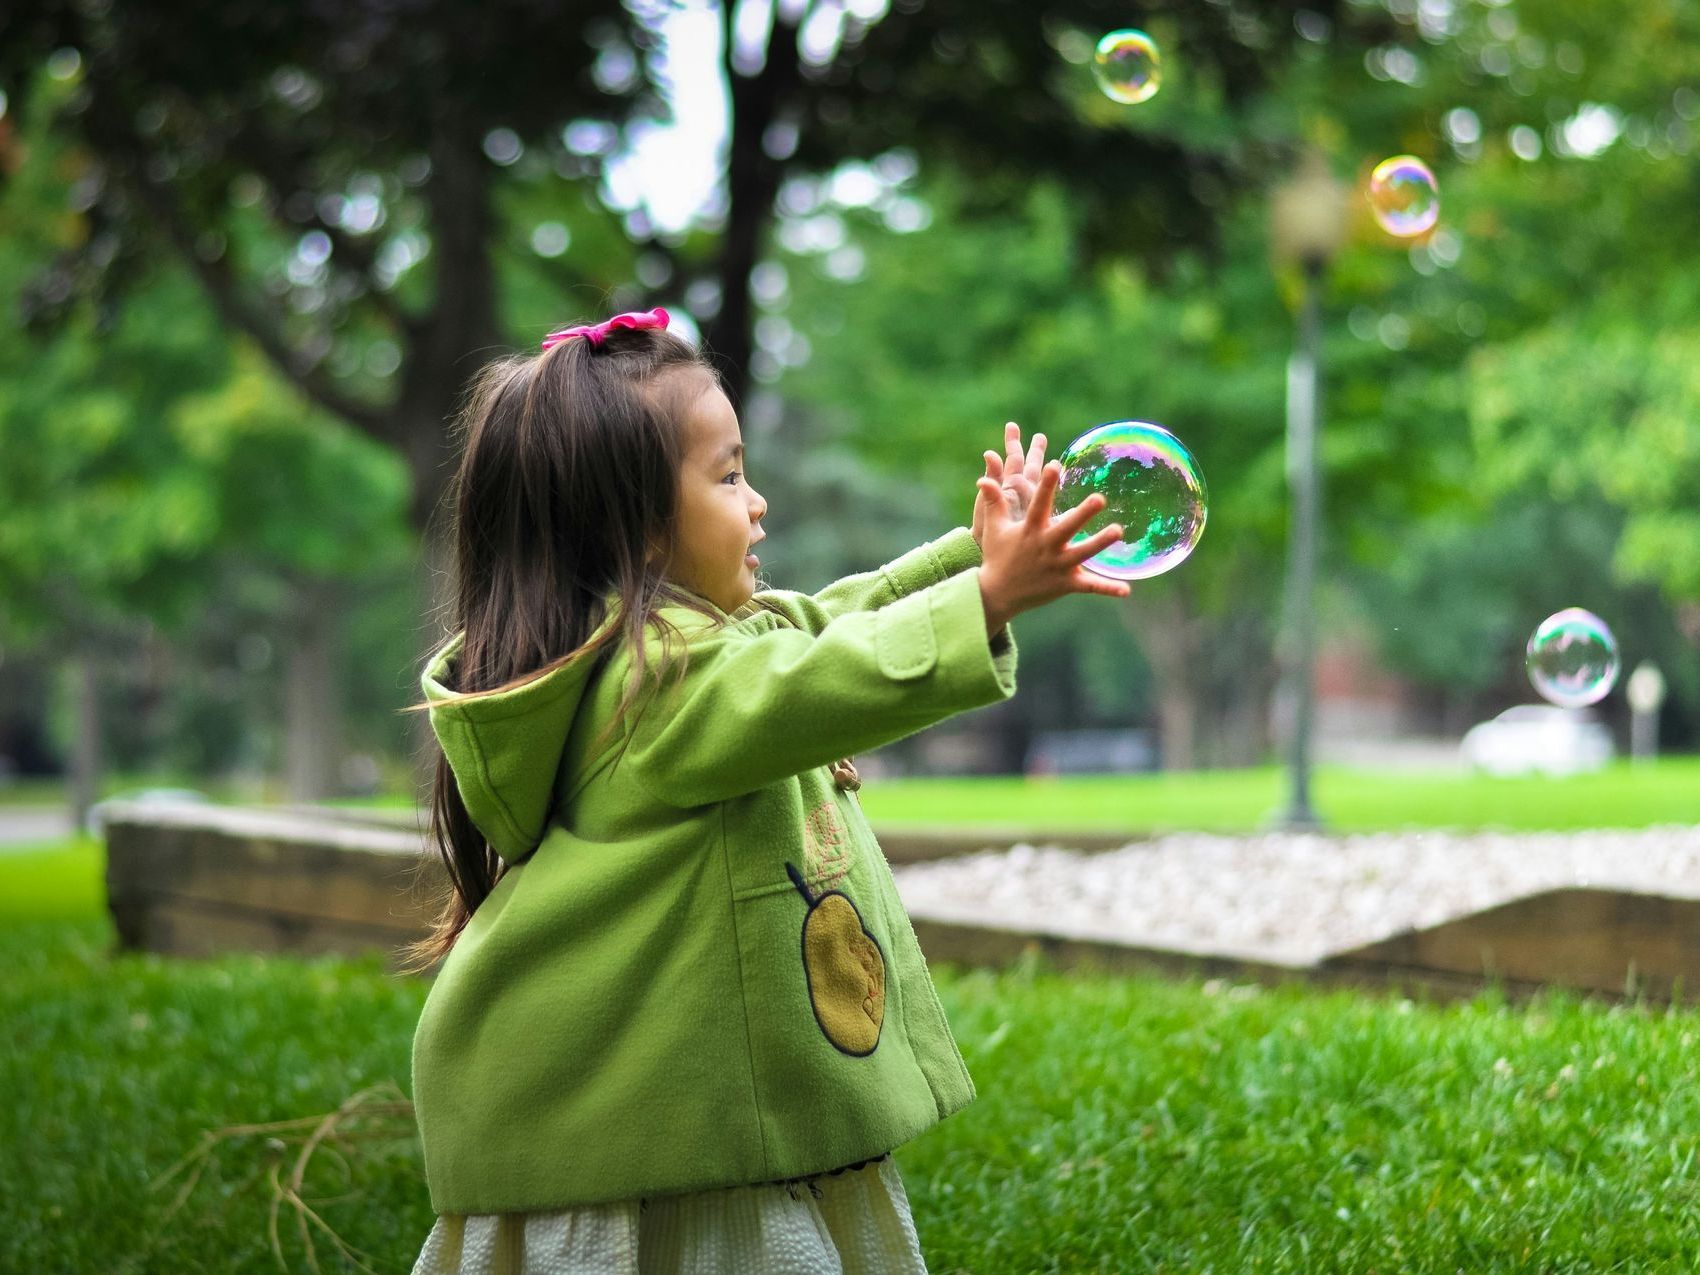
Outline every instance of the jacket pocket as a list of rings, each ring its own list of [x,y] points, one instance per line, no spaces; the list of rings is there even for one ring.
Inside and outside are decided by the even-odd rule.
[[[900,1146],[937,1122],[937,1105],[909,1046],[904,1004],[891,967],[888,938],[865,893],[849,882],[842,891],[801,891],[789,880],[784,889],[741,899],[734,908],[749,1043],[771,1177],[793,1176],[852,1163]]]

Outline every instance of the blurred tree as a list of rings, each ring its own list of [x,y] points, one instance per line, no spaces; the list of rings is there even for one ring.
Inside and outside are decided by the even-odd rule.
[[[547,320],[511,306],[503,271],[515,265],[550,282],[549,317],[613,289],[617,303],[712,280],[708,336],[740,391],[751,348],[749,274],[763,253],[775,195],[787,169],[822,168],[899,143],[979,165],[1009,191],[1038,173],[1074,182],[1098,237],[1125,247],[1154,225],[1187,239],[1210,235],[1204,207],[1237,179],[1243,140],[1153,135],[1139,141],[1073,109],[1083,56],[1076,47],[1072,77],[1054,71],[1053,42],[1125,20],[1123,7],[1101,0],[993,7],[952,0],[844,4],[843,0],[746,0],[716,7],[731,114],[723,208],[703,216],[701,235],[660,235],[641,206],[617,220],[606,176],[621,130],[667,117],[667,46],[663,0],[387,5],[292,6],[164,2],[138,6],[23,0],[0,13],[0,87],[22,111],[42,70],[76,86],[54,121],[88,145],[93,157],[77,195],[92,232],[48,267],[33,315],[42,320],[80,288],[114,304],[160,238],[190,267],[230,328],[245,332],[315,405],[405,454],[414,476],[414,520],[423,526],[448,479],[447,418],[478,355]],[[1295,40],[1291,2],[1251,8],[1222,0],[1207,6],[1167,3],[1150,14],[1195,83],[1230,109],[1267,76]],[[558,262],[537,256],[545,209],[552,241],[580,246]],[[627,287],[640,252],[647,260],[643,290]]]
[[[89,148],[75,201],[90,223],[88,235],[47,264],[25,315],[39,325],[87,290],[110,311],[162,241],[192,273],[229,329],[246,335],[316,407],[407,456],[415,481],[414,520],[422,525],[442,490],[450,457],[445,424],[477,353],[502,343],[498,267],[518,237],[499,209],[500,170],[521,160],[526,142],[549,141],[523,168],[533,184],[558,167],[568,174],[565,193],[597,164],[560,141],[561,125],[583,116],[626,111],[636,96],[636,81],[604,90],[591,69],[617,63],[625,12],[615,0],[570,6],[507,3],[479,9],[445,4],[408,12],[387,7],[15,5],[0,20],[0,84],[21,114],[32,100],[28,87],[45,73],[71,86],[53,121]],[[621,233],[580,209],[556,212],[583,237],[586,268],[556,279],[564,292],[589,282],[599,290],[625,274],[631,256]],[[429,258],[429,280],[412,267]]]
[[[1700,601],[1700,328],[1693,325],[1694,302],[1668,296],[1694,288],[1693,278],[1677,276],[1664,297],[1645,296],[1639,314],[1601,313],[1603,306],[1574,321],[1557,321],[1518,340],[1481,352],[1471,365],[1472,415],[1477,432],[1484,484],[1501,493],[1533,485],[1561,503],[1603,498],[1624,512],[1623,533],[1616,540],[1616,565],[1625,577],[1661,585],[1677,600]]]
[[[1643,347],[1628,363],[1648,405],[1631,436],[1595,429],[1583,451],[1605,497],[1631,509],[1618,567],[1630,572],[1688,545],[1695,466],[1675,422],[1693,415],[1694,393],[1677,371],[1683,335],[1650,336],[1645,299],[1685,276],[1682,242],[1659,229],[1686,215],[1695,183],[1684,121],[1699,115],[1696,13],[1661,4],[1629,40],[1613,39],[1629,9],[1552,0],[1499,6],[1420,6],[1390,2],[1294,16],[1303,41],[1262,95],[1245,92],[1232,110],[1205,85],[1178,79],[1138,109],[1118,108],[1078,83],[1075,108],[1127,143],[1094,183],[1059,186],[1050,215],[969,152],[939,155],[916,186],[913,166],[875,164],[863,193],[838,182],[794,183],[780,194],[790,287],[766,320],[785,391],[851,420],[858,447],[891,471],[926,476],[940,489],[972,479],[972,456],[1009,416],[1053,434],[1055,446],[1097,421],[1132,414],[1163,420],[1194,445],[1213,484],[1212,524],[1194,560],[1170,577],[1141,586],[1142,647],[1153,666],[1170,757],[1228,757],[1202,690],[1218,657],[1229,700],[1257,699],[1254,670],[1265,674],[1285,509],[1279,418],[1287,323],[1271,289],[1249,193],[1220,189],[1207,250],[1198,251],[1118,179],[1138,171],[1148,133],[1212,141],[1242,160],[1241,177],[1266,180],[1296,137],[1320,142],[1362,177],[1381,156],[1405,149],[1429,157],[1443,177],[1442,227],[1416,242],[1392,239],[1357,201],[1352,245],[1339,261],[1330,297],[1324,439],[1332,578],[1358,595],[1381,650],[1400,671],[1441,687],[1486,688],[1504,680],[1552,582],[1588,576],[1642,619],[1645,642],[1658,648],[1674,629],[1607,568],[1623,519],[1608,509],[1494,508],[1492,470],[1517,463],[1556,474],[1587,413],[1546,420],[1545,383],[1584,361],[1582,344],[1534,336],[1545,360],[1523,355],[1504,430],[1469,429],[1489,373],[1458,375],[1471,359],[1505,374],[1528,335],[1624,297],[1633,314],[1620,336]],[[1083,32],[1058,24],[1032,75],[1055,75],[1086,48]],[[1119,223],[1099,225],[1097,193],[1107,185],[1125,193]],[[1262,734],[1253,711],[1225,730],[1255,753]],[[1224,635],[1228,597],[1259,622]],[[1686,300],[1672,299],[1663,311],[1683,324]],[[1525,441],[1497,456],[1504,433]]]
[[[1168,263],[1169,288],[1154,287],[1138,267],[1109,259],[1094,268],[1080,257],[1078,211],[1060,189],[1036,183],[1019,218],[967,220],[960,213],[955,185],[941,177],[926,188],[933,224],[909,234],[884,233],[866,218],[858,239],[867,277],[852,287],[834,281],[818,261],[793,264],[794,291],[813,355],[780,385],[815,411],[843,418],[865,462],[928,484],[949,513],[966,521],[983,449],[1001,450],[1005,419],[1046,434],[1053,459],[1075,435],[1100,422],[1136,416],[1170,427],[1196,454],[1210,490],[1210,522],[1194,556],[1169,576],[1138,583],[1129,604],[1071,608],[1061,630],[1036,616],[1022,621],[1041,638],[1028,666],[1042,669],[1048,653],[1078,667],[1085,647],[1106,642],[1101,625],[1127,625],[1149,666],[1166,767],[1256,761],[1265,745],[1271,630],[1278,592],[1285,495],[1281,475],[1284,311],[1270,284],[1250,220],[1223,228],[1228,260],[1205,291],[1205,263],[1183,254]]]
[[[248,347],[240,347],[228,379],[214,391],[184,399],[172,416],[173,432],[186,453],[207,471],[216,506],[218,552],[281,584],[280,635],[284,658],[283,692],[285,791],[296,800],[311,800],[340,791],[344,745],[342,719],[346,687],[343,629],[354,586],[364,587],[376,572],[398,568],[411,554],[404,522],[409,495],[407,474],[396,456],[343,426],[318,419],[309,405],[281,387]]]
[[[136,664],[151,629],[185,639],[226,603],[232,565],[279,586],[273,616],[291,673],[282,701],[288,720],[286,759],[295,796],[321,796],[334,789],[338,716],[335,635],[341,612],[325,596],[342,580],[405,562],[407,475],[394,454],[316,412],[272,376],[257,355],[232,344],[184,271],[166,266],[137,282],[128,306],[99,331],[84,307],[68,311],[55,336],[28,335],[0,346],[0,545],[0,631],[11,643],[52,650],[72,663],[74,805],[91,801],[101,760],[100,682],[122,664]],[[0,207],[0,295],[11,307],[36,280],[40,260],[78,240],[84,218],[67,207],[66,144],[36,137],[40,162],[15,172]]]
[[[1531,695],[1522,671],[1523,645],[1536,622],[1560,606],[1582,603],[1613,617],[1627,658],[1653,657],[1677,671],[1672,691],[1691,706],[1700,696],[1700,675],[1678,623],[1700,583],[1687,567],[1697,543],[1690,507],[1700,487],[1700,459],[1687,441],[1700,414],[1700,388],[1685,367],[1693,352],[1695,289],[1687,240],[1669,228],[1689,222],[1700,179],[1693,124],[1700,115],[1700,10],[1691,4],[1520,0],[1518,4],[1397,7],[1395,37],[1369,51],[1359,69],[1341,60],[1294,83],[1364,156],[1378,134],[1431,160],[1442,184],[1441,227],[1400,253],[1350,254],[1339,281],[1351,313],[1333,351],[1381,374],[1382,384],[1347,378],[1330,406],[1356,419],[1402,417],[1434,438],[1424,461],[1444,475],[1427,517],[1369,516],[1352,532],[1350,582],[1391,666],[1437,689],[1455,726],[1473,691],[1486,691],[1493,706]],[[1351,112],[1327,109],[1328,100],[1353,102]]]
[[[1476,468],[1510,425],[1540,415],[1538,366],[1570,372],[1560,353],[1618,325],[1628,343],[1664,279],[1687,271],[1682,225],[1696,192],[1690,123],[1700,116],[1700,12],[1684,0],[1517,0],[1513,3],[1163,4],[1138,15],[1166,50],[1164,92],[1136,110],[1112,105],[1093,89],[1087,64],[1095,35],[1130,18],[1108,2],[988,6],[957,0],[752,0],[712,7],[731,115],[724,188],[688,229],[669,232],[609,175],[640,133],[668,115],[673,71],[687,55],[663,3],[318,10],[87,6],[34,1],[0,13],[0,85],[16,116],[34,101],[31,77],[69,90],[36,108],[85,145],[64,234],[26,295],[26,312],[45,325],[91,293],[109,315],[163,232],[225,317],[318,404],[409,458],[416,524],[433,506],[448,469],[443,423],[477,354],[611,291],[616,306],[687,298],[730,368],[797,394],[820,421],[837,412],[835,456],[785,435],[803,508],[876,474],[925,485],[954,517],[981,448],[1009,416],[1065,436],[1102,415],[1154,415],[1198,443],[1217,511],[1195,563],[1146,588],[1147,654],[1165,668],[1172,740],[1211,703],[1254,704],[1255,690],[1199,691],[1266,677],[1275,551],[1285,530],[1278,419],[1287,320],[1267,277],[1256,197],[1302,139],[1324,145],[1343,172],[1404,149],[1430,158],[1443,179],[1443,225],[1422,242],[1392,241],[1361,215],[1333,285],[1324,419],[1335,576],[1404,584],[1378,615],[1422,610],[1437,580],[1506,608],[1495,632],[1518,630],[1503,580],[1514,545],[1576,543],[1578,537],[1499,535]],[[1635,447],[1677,471],[1661,496],[1654,458],[1634,488],[1597,489],[1600,499],[1670,512],[1624,542],[1686,547],[1690,459],[1655,430]],[[1648,358],[1634,390],[1667,423],[1684,412],[1671,363]],[[781,239],[820,250],[819,288],[793,259],[776,275],[764,257],[775,211]],[[1205,723],[1192,753],[1227,757],[1216,736],[1256,750],[1255,732]],[[1383,648],[1433,677],[1435,656],[1389,638]],[[0,113],[0,163],[17,178],[19,151]],[[872,506],[910,508],[905,487],[885,483]],[[845,549],[818,531],[809,551],[821,565]],[[1462,518],[1478,530],[1475,554],[1454,558]],[[1625,547],[1622,569],[1671,554]],[[1481,656],[1454,643],[1453,677]]]
[[[989,195],[1018,188],[1035,172],[1065,177],[1088,192],[1094,243],[1125,248],[1149,228],[1207,242],[1212,221],[1199,213],[1243,177],[1245,142],[1228,134],[1152,133],[1141,140],[1072,108],[1085,74],[1081,32],[1123,20],[1116,5],[1087,0],[1037,7],[934,4],[740,3],[719,6],[722,67],[731,108],[724,192],[693,233],[665,234],[606,179],[623,142],[669,113],[669,47],[665,3],[540,4],[506,0],[476,10],[430,3],[412,7],[120,6],[39,0],[0,13],[0,88],[18,118],[37,105],[36,84],[46,78],[70,90],[38,99],[58,129],[87,146],[71,205],[86,222],[23,293],[25,319],[49,327],[87,295],[106,325],[163,242],[194,275],[228,328],[245,334],[312,404],[407,457],[415,525],[427,525],[450,471],[446,421],[478,354],[558,316],[565,300],[612,291],[616,308],[710,285],[699,308],[739,399],[752,349],[750,290],[783,176],[903,143],[980,165]],[[1295,39],[1291,4],[1260,11],[1174,4],[1152,15],[1200,88],[1231,108],[1279,62]],[[441,535],[428,544],[427,579],[441,585]],[[23,158],[8,119],[0,121],[12,171]],[[1052,65],[1057,42],[1071,51],[1068,66]]]

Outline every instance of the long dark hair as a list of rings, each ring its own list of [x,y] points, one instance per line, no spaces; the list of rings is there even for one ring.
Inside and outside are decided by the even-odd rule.
[[[474,378],[454,427],[465,448],[446,497],[454,509],[454,583],[450,630],[466,634],[448,688],[467,697],[494,694],[526,684],[575,658],[605,659],[623,642],[631,652],[633,674],[598,748],[632,706],[650,675],[643,633],[662,603],[678,602],[717,620],[718,613],[662,578],[658,561],[670,550],[681,463],[687,446],[682,421],[697,396],[719,380],[713,367],[696,348],[667,331],[614,329],[599,347],[582,338],[570,338],[537,355],[513,355],[490,362]],[[452,888],[431,935],[404,948],[404,970],[423,970],[443,958],[504,871],[503,862],[472,823],[441,748],[436,746],[428,842],[439,854]],[[612,617],[606,596],[618,593]]]

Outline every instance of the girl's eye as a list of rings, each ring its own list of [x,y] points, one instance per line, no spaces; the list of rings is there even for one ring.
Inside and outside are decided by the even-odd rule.
[[[732,471],[725,477],[728,479],[737,479],[741,477],[741,471]]]

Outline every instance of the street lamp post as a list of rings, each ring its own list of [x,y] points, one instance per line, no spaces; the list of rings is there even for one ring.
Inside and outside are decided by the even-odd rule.
[[[1296,831],[1318,831],[1322,825],[1311,801],[1311,749],[1314,721],[1315,622],[1314,602],[1321,501],[1321,480],[1319,460],[1321,295],[1330,262],[1346,238],[1345,190],[1333,177],[1324,158],[1314,150],[1307,155],[1294,179],[1275,190],[1272,202],[1272,251],[1278,263],[1295,263],[1301,272],[1302,292],[1287,380],[1287,475],[1291,496],[1284,632],[1284,697],[1291,708],[1288,748],[1289,791],[1287,805],[1274,821],[1279,828]]]

